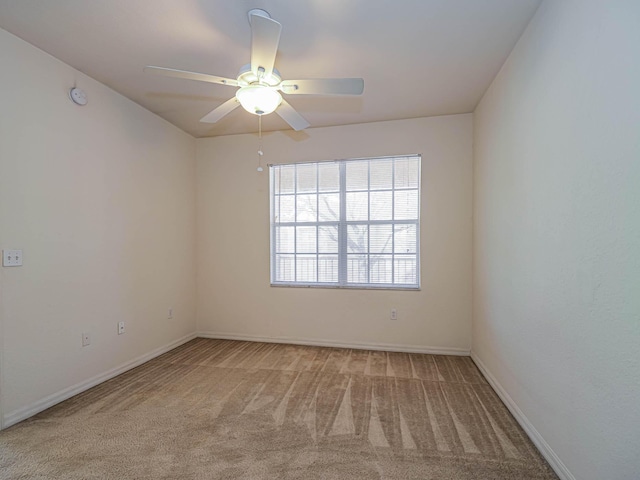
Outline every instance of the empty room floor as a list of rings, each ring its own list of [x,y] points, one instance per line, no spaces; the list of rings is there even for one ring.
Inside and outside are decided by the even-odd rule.
[[[199,338],[89,390],[0,433],[0,479],[382,479],[557,479],[553,472],[468,357],[441,356],[205,339]]]

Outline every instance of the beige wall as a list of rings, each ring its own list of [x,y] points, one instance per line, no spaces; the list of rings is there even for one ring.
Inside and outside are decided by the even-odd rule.
[[[555,462],[564,478],[590,479],[640,479],[640,290],[640,3],[636,0],[565,0],[544,2],[475,112],[474,217],[474,294],[473,353],[526,417],[543,449]]]
[[[388,291],[269,287],[269,192],[268,169],[261,173],[256,172],[258,139],[256,135],[239,135],[197,140],[198,230],[198,328],[201,333],[239,337],[304,341],[332,344],[405,347],[419,350],[427,348],[464,352],[470,348],[471,290],[471,243],[472,119],[470,114],[335,127],[309,129],[304,132],[283,132],[267,134],[264,140],[265,163],[280,163],[416,153],[422,153],[421,253],[422,291]],[[398,321],[390,321],[389,316],[392,307],[398,309]]]
[[[2,392],[4,417],[14,419],[45,404],[47,399],[195,331],[195,140],[163,120],[97,82],[0,29],[0,247],[24,249],[24,267],[0,268],[3,375]],[[66,94],[74,82],[88,93],[89,104],[82,108],[72,104]],[[81,345],[81,332],[90,332],[92,344],[84,349]],[[117,336],[116,323],[126,321],[126,334]],[[169,306],[175,308],[175,319],[166,319]]]

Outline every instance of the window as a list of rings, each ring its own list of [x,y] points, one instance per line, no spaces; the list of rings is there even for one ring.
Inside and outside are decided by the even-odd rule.
[[[419,248],[420,156],[389,157],[280,165],[270,166],[271,217],[271,285],[418,289],[420,283]]]

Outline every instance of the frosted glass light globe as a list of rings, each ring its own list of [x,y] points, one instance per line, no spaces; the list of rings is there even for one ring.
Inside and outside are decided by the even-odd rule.
[[[279,92],[271,88],[264,85],[249,85],[239,89],[236,93],[236,97],[246,111],[256,115],[260,115],[272,113],[282,103],[282,98]]]

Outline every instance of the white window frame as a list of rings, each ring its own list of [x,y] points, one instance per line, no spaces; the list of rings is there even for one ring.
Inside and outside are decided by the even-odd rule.
[[[408,154],[382,157],[371,157],[315,162],[298,162],[269,165],[270,186],[269,190],[270,204],[270,274],[271,286],[278,287],[285,287],[361,289],[408,290],[421,290],[420,231],[420,208],[422,192],[421,179],[421,172],[422,156],[418,154]],[[416,220],[375,220],[347,221],[346,204],[347,189],[346,184],[346,168],[347,162],[354,161],[396,159],[405,159],[408,158],[418,158],[418,176],[417,189],[418,195],[417,216]],[[347,235],[349,225],[391,225],[394,232],[396,225],[416,225],[416,254],[399,254],[394,251],[394,236],[392,236],[391,256],[392,273],[395,266],[395,257],[411,256],[415,255],[416,263],[416,283],[407,284],[395,283],[347,283],[348,256]],[[274,181],[275,167],[329,163],[339,163],[340,167],[340,216],[339,221],[320,221],[319,217],[315,222],[275,222],[275,204]],[[275,268],[276,256],[276,227],[294,227],[305,226],[318,227],[327,225],[337,226],[339,239],[338,244],[338,282],[328,282],[276,281],[276,272]],[[394,215],[394,201],[396,191],[409,190],[415,190],[415,188],[396,188],[392,178],[392,219]],[[366,192],[384,191],[389,189],[371,189],[370,183]],[[293,195],[295,199],[298,193],[296,185]],[[322,255],[316,249],[316,256]],[[293,254],[295,260],[298,251]],[[368,249],[367,256],[372,255]],[[316,234],[316,245],[319,238]],[[370,275],[369,268],[366,276]],[[296,268],[294,262],[294,273]],[[297,199],[295,203],[297,209]],[[298,216],[294,214],[294,219]]]

